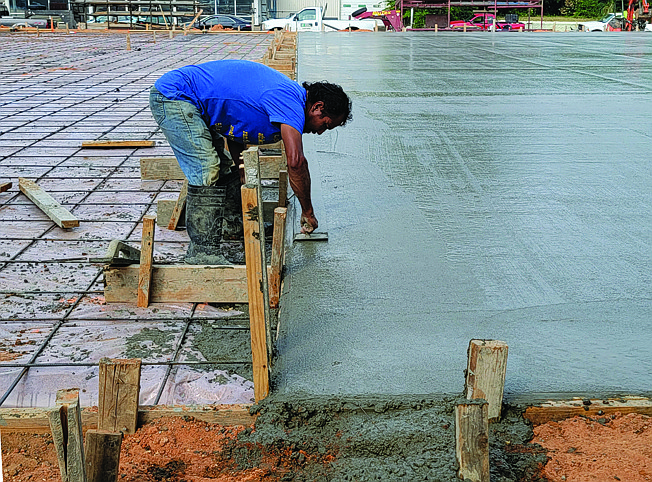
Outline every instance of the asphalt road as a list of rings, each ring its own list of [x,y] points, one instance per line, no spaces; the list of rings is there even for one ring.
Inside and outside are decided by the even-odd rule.
[[[354,119],[348,126],[319,136],[305,136],[320,230],[329,231],[329,243],[295,243],[289,253],[274,383],[278,392],[327,395],[462,393],[469,339],[499,339],[509,344],[506,397],[632,394],[648,394],[652,385],[652,172],[650,168],[652,140],[652,35],[641,33],[582,34],[578,33],[414,33],[301,34],[299,40],[299,80],[329,80],[341,84],[354,101]]]

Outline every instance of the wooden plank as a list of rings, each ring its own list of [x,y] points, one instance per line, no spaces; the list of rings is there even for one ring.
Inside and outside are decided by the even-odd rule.
[[[476,340],[470,340],[468,351],[468,360],[466,374],[466,399],[485,399],[488,403],[488,416],[490,421],[499,420],[501,415],[508,351],[508,347],[505,342],[494,340]]]
[[[140,406],[138,413],[138,422],[139,426],[164,417],[182,417],[187,416],[210,423],[214,423],[226,426],[243,425],[247,426],[252,424],[257,416],[249,414],[250,404],[235,404],[233,405],[170,406]],[[51,408],[34,408],[0,408],[0,432],[7,434],[14,433],[45,433],[51,431],[48,415]],[[98,410],[88,407],[82,410],[81,416],[84,430],[97,429]]]
[[[85,455],[87,479],[88,482],[118,482],[119,468],[120,453],[123,435],[122,433],[114,433],[105,431],[91,430],[86,431]]]
[[[260,152],[258,147],[254,146],[242,152],[243,161],[245,166],[245,174],[246,182],[255,187],[257,199],[257,208],[258,236],[251,240],[251,243],[259,242],[259,247],[256,256],[260,256],[260,260],[261,266],[267,266],[264,231],[265,232],[262,194],[262,190],[260,182]],[[269,309],[269,286],[267,270],[261,270],[261,284],[260,288],[263,294],[263,306],[268,359],[271,357],[272,350],[271,327],[271,317]],[[248,243],[245,237],[245,246]],[[249,264],[249,258],[247,258],[247,264]]]
[[[577,416],[592,417],[596,418],[609,416],[618,413],[624,414],[635,413],[652,416],[652,400],[641,397],[622,397],[624,398],[601,399],[578,399],[563,401],[549,401],[536,406],[531,406],[526,409],[523,416],[535,426],[552,421],[558,421]]]
[[[128,359],[124,360],[104,358],[100,360],[99,369],[98,424],[98,430],[112,432],[136,433],[138,414],[138,402],[140,386],[140,377],[141,359]]]
[[[9,190],[12,186],[12,183],[10,182],[6,182],[4,183],[0,183],[0,192],[4,192]]]
[[[259,221],[262,218],[258,204],[258,190],[256,186],[251,184],[244,184],[242,188],[242,201],[247,281],[249,300],[249,313],[253,371],[254,393],[257,402],[265,398],[269,393],[269,360],[266,328],[264,291],[266,288],[263,284],[263,266],[262,262],[264,249],[261,251],[261,233]],[[245,167],[245,173],[249,169]]]
[[[141,180],[181,180],[185,179],[185,175],[179,166],[177,159],[174,157],[140,157]]]
[[[174,157],[151,157],[143,158],[140,159],[141,175],[141,180],[184,180],[185,176]],[[260,179],[277,179],[279,171],[284,162],[283,156],[273,155],[275,156],[261,156],[260,175]],[[261,148],[274,148],[267,145],[262,145]]]
[[[459,466],[458,477],[466,481],[475,482],[490,482],[488,428],[487,403],[471,402],[458,404],[455,409],[456,458]]]
[[[287,169],[279,170],[279,188],[278,207],[287,207],[288,180],[288,174]]]
[[[153,259],[153,251],[155,232],[155,220],[157,218],[153,215],[145,215],[143,218],[143,226],[141,244],[141,252],[139,270],[139,275],[137,291],[137,307],[147,307],[149,304],[149,298],[151,283]]]
[[[186,178],[184,181],[174,208],[167,227],[170,230],[176,230],[178,224],[185,207],[189,183]]]
[[[86,141],[82,142],[82,148],[142,148],[155,147],[156,144],[155,141],[147,140],[96,140],[94,141]]]
[[[24,194],[37,206],[53,221],[60,227],[65,228],[79,227],[79,220],[71,213],[64,208],[46,192],[39,187],[35,182],[24,178],[19,178],[19,189]]]
[[[283,260],[285,241],[285,232],[287,213],[287,208],[279,207],[274,210],[274,219],[273,236],[271,258],[271,264],[269,282],[269,303],[271,308],[277,308],[279,304],[281,283],[281,277],[283,265]]]
[[[83,445],[81,411],[79,403],[79,389],[57,390],[55,408],[49,410],[48,415],[61,474],[61,479],[65,482],[86,482],[86,478]]]
[[[206,265],[152,265],[152,280],[150,286],[150,303],[165,302],[204,302],[227,303],[247,303],[248,299],[247,290],[246,267],[241,265],[210,266]],[[105,298],[107,302],[122,302],[133,303],[137,301],[137,290],[139,270],[139,264],[122,267],[106,267],[104,272],[105,278]]]

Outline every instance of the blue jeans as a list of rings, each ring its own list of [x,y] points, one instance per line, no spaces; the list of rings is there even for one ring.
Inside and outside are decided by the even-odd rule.
[[[198,109],[191,103],[179,100],[170,100],[159,92],[156,88],[152,87],[150,91],[150,109],[155,120],[168,141],[190,185],[201,186],[209,186],[215,184],[220,177],[231,172],[232,159],[225,149],[225,139],[217,132],[209,128],[202,118]]]

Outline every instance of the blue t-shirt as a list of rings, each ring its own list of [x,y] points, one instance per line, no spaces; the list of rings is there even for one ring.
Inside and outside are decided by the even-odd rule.
[[[155,88],[163,95],[172,100],[181,100],[189,102],[196,106],[208,126],[213,126],[218,132],[232,140],[246,144],[262,144],[276,142],[281,139],[279,123],[288,124],[303,133],[305,118],[306,90],[300,85],[274,69],[255,62],[238,60],[219,60],[196,65],[190,65],[168,72],[155,82]]]

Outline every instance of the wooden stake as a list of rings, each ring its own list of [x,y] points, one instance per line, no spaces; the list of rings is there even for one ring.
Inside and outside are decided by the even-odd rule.
[[[155,231],[155,221],[156,217],[153,215],[147,215],[143,217],[143,226],[141,246],[141,255],[139,271],[139,277],[137,297],[137,307],[147,307],[149,303],[151,282],[152,278],[153,250]]]
[[[98,430],[114,433],[118,432],[129,433],[135,433],[137,425],[139,392],[140,388],[140,375],[141,359],[128,359],[124,360],[104,358],[100,360],[99,375]]]
[[[59,226],[63,228],[79,227],[79,220],[71,213],[64,208],[46,192],[39,187],[35,182],[24,178],[19,178],[19,189],[24,194],[37,206],[53,221]]]
[[[153,30],[153,43],[156,43],[156,30]]]
[[[62,481],[67,482],[86,482],[86,478],[84,458],[81,413],[79,401],[79,389],[57,390],[56,407],[48,412],[49,420],[60,469]]]
[[[269,295],[271,308],[277,308],[279,304],[281,281],[283,262],[287,208],[283,207],[279,207],[274,210],[274,226],[272,247],[271,260],[271,265],[269,281]]]
[[[278,207],[287,207],[288,178],[288,174],[287,170],[279,170],[279,188]]]
[[[130,33],[128,32],[127,31],[126,38],[126,50],[130,51],[131,49]]]
[[[242,201],[246,264],[249,308],[254,390],[255,400],[259,401],[265,398],[269,393],[269,359],[268,355],[265,313],[265,302],[263,289],[267,289],[263,282],[263,260],[264,248],[261,254],[261,243],[264,247],[264,231],[261,232],[259,221],[261,217],[258,202],[257,186],[249,184],[242,185]]]
[[[456,455],[459,466],[458,478],[472,482],[490,482],[489,455],[488,428],[487,405],[485,401],[481,402],[462,403],[456,406],[455,411]]]
[[[119,466],[120,452],[123,434],[104,431],[92,430],[88,430],[86,434],[85,455],[87,479],[88,482],[117,482],[119,474]]]
[[[468,349],[468,363],[466,373],[466,399],[485,399],[488,403],[488,417],[490,421],[499,420],[501,415],[507,361],[508,347],[505,342],[493,340],[471,340]]]
[[[6,182],[4,183],[0,183],[0,192],[4,192],[8,190],[12,187],[12,183],[10,182]]]
[[[180,193],[174,208],[167,227],[170,230],[176,230],[180,218],[185,206],[187,196],[188,186],[189,184],[187,179],[185,179],[182,186]]]

